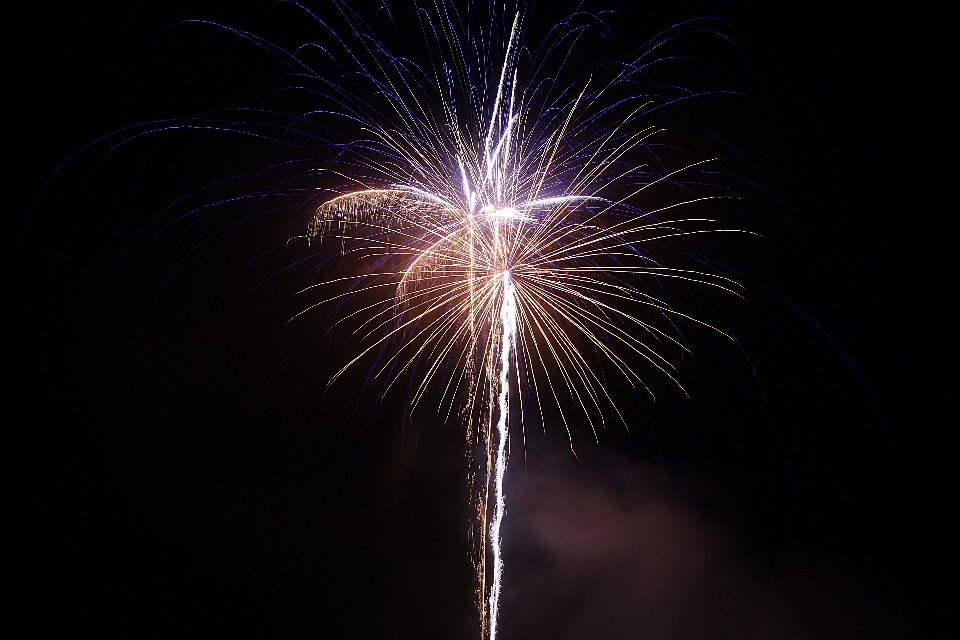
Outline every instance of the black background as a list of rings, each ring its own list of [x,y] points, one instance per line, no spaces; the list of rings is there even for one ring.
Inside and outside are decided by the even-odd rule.
[[[182,18],[204,17],[276,38],[281,28],[310,30],[255,3],[170,3],[146,9],[125,3],[26,8],[7,22],[4,143],[7,168],[4,229],[7,399],[4,409],[4,578],[10,593],[4,626],[40,635],[56,630],[132,636],[201,634],[370,637],[459,637],[470,618],[469,574],[464,560],[462,463],[456,432],[402,422],[398,401],[347,428],[355,400],[319,399],[323,376],[272,375],[297,338],[250,328],[272,294],[256,299],[207,337],[214,321],[207,300],[255,242],[222,259],[208,251],[154,308],[149,307],[171,265],[144,255],[106,292],[126,236],[107,244],[136,208],[156,210],[178,194],[176,169],[162,169],[132,188],[147,146],[98,167],[84,155],[50,185],[20,238],[31,202],[57,167],[86,143],[129,124],[259,101],[278,69],[253,52],[190,26],[163,31]],[[706,384],[690,403],[668,402],[653,410],[652,425],[663,433],[663,454],[623,437],[618,449],[629,462],[663,468],[669,478],[695,477],[712,489],[704,511],[735,528],[749,561],[778,576],[813,558],[831,577],[830,592],[868,620],[867,637],[930,637],[956,607],[956,490],[950,302],[953,269],[948,247],[950,207],[941,206],[940,113],[946,64],[932,14],[880,5],[860,12],[797,5],[758,8],[717,3],[674,3],[667,7],[618,7],[617,38],[647,37],[681,19],[711,14],[727,21],[744,56],[737,63],[717,62],[732,86],[752,96],[718,124],[764,172],[783,209],[771,211],[764,242],[736,246],[726,258],[803,310],[851,357],[877,402],[826,335],[771,295],[759,296],[770,310],[763,322],[741,318],[740,336],[763,382],[768,401],[741,404],[723,385]],[[266,229],[279,237],[290,233],[281,225]],[[534,442],[528,466],[539,464]],[[298,306],[281,302],[280,316]]]

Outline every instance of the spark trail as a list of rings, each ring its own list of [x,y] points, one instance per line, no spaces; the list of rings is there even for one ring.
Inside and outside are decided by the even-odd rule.
[[[496,636],[500,593],[503,564],[501,554],[500,530],[505,508],[505,497],[503,491],[503,481],[506,465],[506,447],[508,435],[509,400],[509,381],[508,374],[516,337],[517,324],[515,292],[510,277],[509,271],[504,271],[502,278],[502,294],[503,300],[500,313],[501,336],[498,383],[498,421],[495,433],[496,449],[493,457],[494,477],[494,511],[489,533],[493,559],[493,578],[489,598],[489,639],[494,640]]]

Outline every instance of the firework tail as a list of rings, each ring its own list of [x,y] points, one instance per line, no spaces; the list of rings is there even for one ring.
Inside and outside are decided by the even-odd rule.
[[[501,553],[500,529],[505,510],[505,496],[503,490],[503,482],[507,459],[507,448],[509,420],[509,375],[510,361],[515,347],[517,327],[517,313],[514,287],[508,270],[503,272],[502,302],[500,312],[500,337],[499,356],[497,364],[497,405],[498,415],[496,429],[491,430],[491,440],[495,439],[494,454],[492,462],[494,511],[489,528],[489,537],[492,559],[492,581],[489,589],[488,602],[488,618],[486,631],[490,640],[495,640],[496,635],[503,564]]]

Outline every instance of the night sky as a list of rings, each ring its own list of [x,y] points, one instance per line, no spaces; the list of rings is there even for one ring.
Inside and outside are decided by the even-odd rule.
[[[309,255],[302,244],[274,253],[237,278],[247,261],[306,222],[287,213],[231,228],[238,210],[225,207],[144,247],[135,239],[147,220],[193,187],[283,156],[274,146],[217,136],[140,140],[97,163],[103,152],[81,155],[51,182],[24,227],[32,201],[57,167],[87,143],[126,126],[220,108],[264,104],[282,68],[248,45],[179,20],[209,18],[287,44],[307,41],[316,33],[290,9],[202,1],[165,3],[149,9],[118,1],[58,10],[26,5],[7,24],[4,133],[7,183],[4,225],[7,396],[3,433],[6,626],[33,638],[51,635],[402,638],[469,638],[474,624],[466,549],[466,492],[461,428],[422,410],[405,420],[402,393],[357,397],[358,376],[324,394],[325,382],[348,354],[340,334],[308,334],[305,324],[284,323],[304,306],[283,283],[244,295],[251,283]],[[599,446],[583,436],[573,459],[561,427],[530,433],[526,456],[514,448],[508,472],[502,638],[947,638],[946,616],[958,610],[955,445],[952,275],[947,224],[957,205],[943,206],[936,196],[945,170],[939,154],[946,59],[933,17],[878,7],[864,12],[683,2],[645,7],[609,2],[623,17],[612,20],[611,56],[686,18],[718,16],[741,51],[693,39],[690,53],[706,59],[727,87],[749,96],[707,111],[696,124],[732,142],[759,170],[776,199],[745,207],[734,222],[763,234],[763,239],[710,241],[710,253],[747,276],[750,302],[720,302],[708,312],[738,336],[742,352],[701,337],[686,370],[693,398],[661,384],[657,402],[624,401],[632,432],[614,427]],[[545,5],[540,28],[564,13]],[[731,166],[759,175],[745,160]],[[227,229],[199,248],[197,239]]]

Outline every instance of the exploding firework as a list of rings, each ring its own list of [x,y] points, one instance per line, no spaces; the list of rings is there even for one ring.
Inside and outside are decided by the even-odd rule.
[[[505,510],[503,482],[507,459],[511,395],[528,402],[517,414],[544,418],[544,406],[555,401],[573,447],[570,419],[559,398],[568,397],[596,434],[610,409],[626,425],[604,381],[604,368],[611,368],[637,389],[650,390],[645,381],[652,371],[680,385],[666,350],[686,350],[677,324],[704,323],[672,307],[661,283],[668,280],[708,285],[736,294],[739,285],[714,271],[680,268],[658,258],[654,248],[718,230],[711,219],[670,215],[730,194],[692,190],[684,180],[694,174],[703,186],[709,159],[697,159],[669,169],[656,151],[660,129],[649,123],[651,114],[671,98],[636,89],[657,59],[664,35],[641,48],[631,60],[596,70],[578,83],[560,84],[553,59],[574,56],[579,35],[596,17],[572,18],[552,30],[538,47],[524,47],[525,7],[501,13],[491,5],[479,25],[475,6],[463,15],[447,4],[421,17],[433,63],[428,71],[396,56],[365,30],[362,51],[353,55],[354,71],[372,91],[369,103],[334,88],[344,117],[359,123],[369,135],[341,146],[338,160],[349,183],[317,207],[304,238],[312,245],[335,244],[335,250],[367,265],[345,292],[322,298],[301,313],[335,301],[344,320],[360,322],[358,351],[329,383],[360,362],[373,362],[373,376],[388,378],[387,387],[405,373],[413,376],[411,410],[437,381],[440,406],[464,420],[473,518],[470,533],[482,637],[496,638],[502,569],[500,529]],[[667,203],[655,206],[654,190],[681,187]],[[379,292],[388,294],[349,310],[346,301]],[[300,293],[330,285],[322,281]]]
[[[363,401],[405,400],[404,428],[424,423],[444,425],[444,439],[453,436],[466,446],[440,463],[468,470],[453,485],[469,485],[471,557],[476,571],[476,601],[482,617],[474,636],[507,636],[511,626],[535,619],[536,606],[516,608],[511,583],[523,569],[555,579],[557,574],[512,564],[512,554],[531,548],[510,536],[525,533],[515,510],[549,496],[527,495],[511,484],[525,463],[530,442],[532,470],[540,467],[540,426],[581,453],[592,448],[591,430],[602,443],[600,457],[630,423],[626,447],[642,446],[644,455],[656,457],[661,444],[669,455],[684,438],[697,438],[695,452],[710,452],[727,470],[737,469],[734,482],[765,475],[742,463],[770,456],[757,455],[759,448],[738,446],[737,435],[748,434],[740,420],[747,396],[723,397],[729,422],[716,416],[709,391],[725,384],[722,374],[735,372],[724,364],[714,377],[701,364],[712,362],[703,342],[719,344],[723,350],[723,334],[696,323],[724,325],[709,314],[717,299],[742,292],[697,245],[702,242],[710,248],[710,234],[725,224],[709,222],[738,207],[710,158],[734,153],[719,152],[683,128],[704,123],[695,113],[705,101],[702,78],[672,72],[678,63],[668,58],[698,41],[685,39],[685,31],[710,30],[710,22],[695,22],[657,36],[633,55],[608,54],[604,46],[604,20],[616,31],[647,29],[603,16],[575,15],[549,32],[545,17],[509,4],[505,9],[432,3],[424,12],[393,7],[398,35],[385,11],[363,15],[377,25],[368,29],[345,5],[341,15],[329,0],[319,0],[320,16],[331,28],[317,27],[301,12],[293,24],[286,7],[257,17],[257,30],[282,44],[276,48],[255,36],[221,28],[218,24],[170,28],[161,45],[185,33],[189,45],[195,29],[207,36],[202,45],[229,51],[215,71],[245,75],[237,84],[246,94],[211,96],[217,103],[250,104],[249,89],[269,81],[270,94],[257,102],[257,109],[222,109],[198,114],[195,79],[211,75],[191,68],[179,84],[152,81],[155,73],[141,73],[143,86],[180,87],[181,112],[197,115],[165,122],[148,122],[103,141],[108,151],[95,160],[100,166],[94,188],[83,185],[96,207],[84,206],[77,180],[60,189],[56,207],[46,205],[36,213],[27,269],[84,286],[67,298],[58,296],[66,287],[51,286],[47,275],[24,279],[23,326],[34,325],[33,333],[22,332],[21,400],[36,412],[36,389],[54,389],[29,336],[39,337],[66,371],[60,423],[87,452],[71,447],[71,457],[121,489],[136,510],[110,509],[120,515],[101,522],[132,523],[124,513],[153,513],[154,530],[164,535],[162,553],[136,539],[142,550],[136,573],[140,575],[141,599],[169,605],[181,592],[157,577],[153,559],[164,557],[164,572],[209,572],[210,563],[195,563],[199,553],[215,558],[219,582],[210,584],[208,600],[190,597],[189,607],[171,610],[170,621],[195,617],[250,626],[251,620],[289,627],[290,599],[285,594],[314,591],[315,574],[324,576],[324,598],[304,601],[304,614],[332,629],[338,615],[347,623],[372,626],[370,620],[406,618],[415,625],[434,625],[432,616],[417,615],[419,606],[451,616],[467,613],[450,604],[468,599],[467,580],[426,600],[412,595],[422,591],[414,578],[409,589],[361,606],[390,608],[390,615],[357,620],[350,606],[371,592],[378,576],[390,577],[379,564],[364,570],[362,563],[347,561],[330,567],[326,559],[331,549],[348,559],[353,549],[369,552],[369,537],[400,523],[382,511],[366,511],[351,493],[341,513],[323,504],[303,475],[289,473],[287,486],[266,485],[266,491],[282,494],[288,506],[302,492],[309,512],[323,525],[303,524],[303,531],[277,530],[267,540],[247,526],[284,522],[227,498],[263,492],[263,480],[247,476],[249,454],[286,472],[290,451],[263,447],[263,437],[290,438],[289,403],[269,403],[271,393],[284,395],[283,402],[306,389],[312,405],[319,402],[319,387],[307,377],[321,368],[324,380],[347,364],[331,382],[323,413],[309,423],[321,429],[295,431],[297,446],[308,437],[325,457],[296,450],[313,479],[334,457],[341,425],[353,439],[342,450],[353,449],[361,430],[329,409],[345,410],[348,418],[353,403],[344,398],[363,383]],[[792,392],[769,407],[773,422],[779,409],[790,416],[784,453],[793,458],[812,457],[815,447],[796,449],[801,425],[808,443],[835,442],[861,416],[836,410],[845,391],[818,354],[803,353],[807,365],[792,368],[786,378]],[[120,304],[113,316],[104,316],[113,345],[91,336],[81,370],[94,384],[68,376],[72,343],[91,327],[71,309],[84,310],[93,288],[77,278],[83,263],[77,258],[98,253],[104,223],[111,234],[120,225],[109,218],[122,212],[133,218],[110,248],[122,262],[148,266],[124,284],[122,272],[107,303]],[[144,294],[143,308],[164,284],[168,292],[182,284],[165,285],[166,275],[190,273],[186,303],[178,299],[171,311],[195,323],[189,331],[166,331],[170,323],[160,317],[164,350],[172,344],[191,359],[167,358],[176,368],[156,367],[153,350],[158,344],[152,333],[133,343],[126,340],[132,286]],[[48,135],[48,131],[92,130],[74,125],[99,107],[112,120],[114,100],[98,96],[97,106],[81,107],[83,91],[73,100],[59,97],[61,86],[35,92],[65,114],[62,127],[40,108],[23,129]],[[842,224],[856,226],[858,218],[832,225],[847,213],[834,187],[806,189],[804,201],[825,213],[814,219],[815,237],[842,242]],[[84,394],[96,399],[104,395],[88,392],[98,380],[114,379],[86,373],[112,360],[111,346],[139,365],[112,367],[146,392],[117,385],[108,413],[86,407]],[[697,398],[696,373],[707,383],[704,411],[652,433],[664,402],[686,387]],[[821,100],[801,95],[834,77],[834,56],[803,75],[790,77],[788,99],[800,113]],[[794,185],[816,186],[822,174],[812,149],[835,144],[836,126],[792,157]],[[802,272],[815,274],[816,292],[835,288],[835,261],[818,259],[817,251],[791,253],[789,277],[803,264]],[[112,446],[118,434],[140,436],[146,426],[149,461],[128,475],[109,451],[123,454],[125,466],[130,448]],[[144,611],[133,602],[111,598],[111,586],[99,588],[108,604],[84,614],[114,621],[117,610]],[[36,453],[72,478],[76,464],[61,465],[46,427],[37,431]],[[135,566],[116,541],[100,536],[97,567],[108,567],[121,553],[123,562],[115,566]],[[170,508],[156,508],[134,484],[165,488],[166,501],[184,514],[172,521]],[[214,328],[204,369],[193,367],[196,340],[226,317],[231,324]],[[818,429],[805,417],[813,413],[818,389],[831,390],[820,403],[837,416]],[[409,578],[450,572],[448,563],[418,562],[403,568]],[[369,452],[359,454],[348,491],[364,492]],[[99,585],[122,584],[124,594],[133,592],[128,576],[105,569],[96,576]],[[265,315],[264,306],[277,303],[277,312],[256,326],[256,340],[234,341],[233,327],[244,333]],[[559,611],[578,616],[564,601],[547,609],[554,630],[570,623]],[[257,351],[277,370],[261,402],[258,386],[274,371],[257,372]],[[609,586],[618,583],[607,560],[592,575]],[[99,161],[129,142],[133,153],[124,152],[124,166]],[[661,405],[647,418],[651,433],[642,433],[649,388]],[[432,508],[428,492],[440,488],[423,486],[424,517],[450,517]],[[608,540],[576,540],[578,556],[596,557],[590,546]],[[324,359],[315,349],[331,335],[336,358]],[[214,510],[203,515],[203,540],[191,534],[198,509]],[[744,343],[752,356],[766,343],[748,331]],[[184,73],[181,57],[162,60],[172,75]],[[371,513],[369,525],[357,536],[351,518]],[[137,259],[137,251],[159,238],[171,241]],[[156,413],[154,397],[176,406],[176,413]],[[165,461],[163,447],[177,447],[176,470]],[[413,544],[428,545],[431,560],[441,553],[428,535]],[[862,93],[851,92],[847,107],[856,112]],[[174,41],[189,60],[206,57]],[[183,491],[196,483],[205,497],[195,498]],[[600,594],[609,615],[618,600]],[[268,31],[279,12],[283,34]],[[219,418],[224,430],[192,416]],[[282,579],[263,580],[260,563],[270,563],[269,576]],[[757,380],[775,355],[757,363]],[[298,312],[305,311],[283,331],[279,325]],[[261,407],[255,421],[245,414],[251,405]],[[155,443],[150,434],[164,428],[164,442]],[[178,542],[182,552],[177,560],[167,542]],[[667,77],[692,91],[665,87]],[[105,95],[119,96],[127,90],[126,82]],[[811,35],[803,30],[791,34],[798,43]],[[466,575],[466,552],[455,549]],[[100,479],[86,495],[100,497]],[[183,141],[201,152],[185,156]],[[222,445],[240,439],[236,454]],[[160,215],[144,225],[134,216]],[[623,64],[596,64],[604,55]],[[845,461],[842,444],[831,459]],[[370,408],[359,402],[353,418]],[[100,265],[118,264],[109,253]],[[89,41],[90,37],[74,36],[67,43]],[[276,72],[276,60],[293,70]],[[618,47],[631,36],[610,39]],[[298,351],[288,356],[278,342]],[[189,448],[193,465],[179,453]],[[740,370],[751,387],[750,369]],[[256,597],[253,618],[245,614]],[[274,548],[294,549],[276,557]],[[793,418],[801,397],[804,411]],[[310,586],[295,579],[311,575]],[[690,375],[690,361],[697,362],[695,376]],[[817,379],[819,386],[794,383]],[[207,171],[195,172],[198,158]]]
[[[575,423],[585,421],[597,441],[611,419],[629,428],[608,382],[614,375],[640,393],[652,395],[651,378],[683,388],[674,361],[688,350],[682,329],[696,325],[726,335],[677,306],[671,293],[697,284],[741,296],[741,287],[702,255],[695,238],[722,231],[708,214],[715,203],[735,196],[713,158],[694,155],[665,137],[655,117],[670,106],[699,101],[724,90],[695,91],[654,83],[659,66],[676,60],[664,47],[688,32],[713,32],[711,21],[673,27],[642,45],[628,59],[582,71],[576,63],[589,33],[608,36],[602,15],[575,13],[530,42],[525,35],[533,23],[528,5],[440,2],[404,17],[385,10],[396,35],[413,19],[422,30],[426,63],[398,55],[345,3],[334,2],[342,28],[300,7],[327,34],[330,46],[304,45],[290,52],[252,34],[217,25],[267,50],[290,69],[291,85],[321,106],[289,120],[274,110],[237,111],[145,125],[120,132],[123,144],[151,134],[185,131],[238,133],[312,151],[309,160],[287,161],[236,179],[248,185],[271,170],[286,172],[280,184],[229,200],[295,198],[297,211],[312,211],[301,239],[311,247],[320,281],[300,289],[301,299],[310,299],[295,318],[314,318],[317,309],[334,307],[324,328],[350,324],[357,339],[352,356],[328,383],[333,386],[351,368],[366,367],[385,393],[399,380],[408,379],[411,413],[427,399],[464,428],[471,521],[468,528],[481,637],[496,638],[503,566],[500,529],[505,515],[504,477],[512,432],[525,439],[529,424],[559,421],[573,450]],[[158,215],[137,237],[150,238],[227,201],[201,205],[168,222]],[[324,279],[324,266],[333,256],[360,265],[356,275]],[[325,155],[325,166],[317,166],[316,149]],[[511,414],[521,423],[512,431]]]

